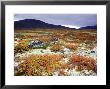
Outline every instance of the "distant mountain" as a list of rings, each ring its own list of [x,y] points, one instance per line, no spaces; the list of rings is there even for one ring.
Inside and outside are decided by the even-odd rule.
[[[15,31],[17,29],[27,29],[40,28],[55,28],[68,29],[74,29],[76,28],[71,28],[59,25],[50,24],[42,21],[41,20],[29,19],[23,19],[25,20],[14,21],[14,27]],[[79,29],[97,29],[97,25],[93,26],[80,27]]]
[[[93,25],[95,26],[88,26],[82,27],[79,29],[97,29],[97,25]]]
[[[31,19],[23,19],[25,20],[14,21],[14,29],[29,29],[33,28],[31,29],[36,28],[66,28],[71,29],[69,28],[64,26],[58,25],[49,24],[39,20]]]

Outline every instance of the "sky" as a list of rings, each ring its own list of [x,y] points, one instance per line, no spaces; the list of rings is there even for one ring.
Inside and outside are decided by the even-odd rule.
[[[97,25],[97,14],[14,14],[14,21],[17,21],[25,19],[34,19],[43,21],[47,23],[56,25],[60,25],[72,28],[78,28],[82,27],[89,26]]]

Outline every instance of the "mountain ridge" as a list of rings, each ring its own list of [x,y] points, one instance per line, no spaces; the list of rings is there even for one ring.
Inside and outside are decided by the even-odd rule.
[[[14,27],[15,31],[17,29],[27,29],[40,28],[46,28],[55,29],[53,28],[57,29],[55,28],[68,29],[77,29],[75,28],[71,28],[60,25],[58,25],[50,24],[40,20],[30,19],[23,19],[25,20],[14,21]],[[78,29],[97,29],[97,25],[93,25],[95,26],[89,26],[81,27]]]
[[[40,20],[30,19],[23,19],[25,20],[14,21],[14,29],[20,29],[33,28],[68,28],[69,30],[69,28],[64,26],[58,25],[49,24]],[[73,29],[74,29],[74,28],[73,27]]]
[[[88,26],[78,28],[80,29],[97,29],[97,25],[92,25],[94,26]]]

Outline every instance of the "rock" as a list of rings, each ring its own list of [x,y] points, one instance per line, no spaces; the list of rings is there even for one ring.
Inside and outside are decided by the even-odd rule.
[[[70,70],[66,69],[65,68],[65,72],[70,76],[96,76],[97,75],[94,71],[90,70],[90,71],[87,70],[77,71],[74,69],[68,69]]]
[[[70,52],[70,49],[66,48],[64,48],[63,51],[66,52]]]
[[[20,43],[18,41],[14,41],[14,45],[15,47]]]
[[[80,76],[80,72],[75,71],[75,69],[71,69],[67,71],[67,74],[71,76]]]
[[[15,62],[14,65],[14,69],[17,70],[18,68],[19,62]]]
[[[91,53],[95,53],[95,51],[91,51]]]
[[[97,75],[94,71],[90,70],[83,70],[79,73],[81,73],[81,75],[86,76],[96,76]]]
[[[59,72],[60,71],[55,71],[54,73],[53,71],[53,76],[58,76]]]
[[[51,41],[55,41],[53,42],[58,41],[58,38],[57,37],[53,37],[51,40]]]
[[[69,62],[69,58],[63,58],[61,61],[61,63],[68,63]]]
[[[39,41],[35,40],[37,41],[31,41],[29,44],[29,48],[37,47],[41,47],[46,46],[46,43],[41,42],[43,41]]]

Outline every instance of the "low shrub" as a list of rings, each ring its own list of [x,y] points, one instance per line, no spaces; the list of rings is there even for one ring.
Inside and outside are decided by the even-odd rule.
[[[42,36],[44,37],[39,37],[39,40],[43,42],[47,43],[51,41],[51,36]]]
[[[75,50],[78,48],[78,44],[72,43],[67,43],[66,42],[65,47],[70,49]]]
[[[28,51],[29,50],[28,43],[27,41],[23,41],[19,42],[20,43],[16,46],[15,46],[14,50],[14,54],[19,53],[23,53],[21,52]]]
[[[58,61],[61,60],[63,56],[61,55],[56,54],[58,55],[55,54],[49,55],[46,54],[44,55],[32,55],[28,57],[23,58],[23,60],[25,60],[23,63],[19,64],[18,71],[19,72],[15,75],[19,76],[17,75],[20,74],[27,76],[48,76],[52,75],[53,72],[61,68],[61,63]]]
[[[60,71],[58,75],[59,76],[67,76],[66,72],[63,71],[65,70],[60,70]]]
[[[50,50],[55,51],[59,51],[63,49],[63,48],[60,44],[57,44],[53,45],[50,49]]]
[[[85,69],[90,70],[94,70],[92,71],[97,72],[97,67],[96,60],[95,60],[92,58],[78,55],[73,55],[70,59],[70,64],[71,64],[75,67],[77,71],[80,71]]]

